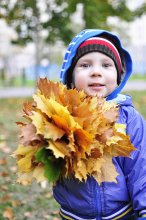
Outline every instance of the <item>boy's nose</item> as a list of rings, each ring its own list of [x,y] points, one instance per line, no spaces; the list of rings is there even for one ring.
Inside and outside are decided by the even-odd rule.
[[[98,76],[102,76],[102,71],[100,67],[98,66],[96,66],[92,68],[91,72],[91,76],[94,77]]]

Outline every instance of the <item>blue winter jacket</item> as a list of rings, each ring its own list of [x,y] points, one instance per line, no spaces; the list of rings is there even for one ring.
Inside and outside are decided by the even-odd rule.
[[[109,35],[116,39],[119,43],[124,53],[126,61],[126,71],[121,83],[107,98],[107,100],[113,100],[120,105],[118,123],[126,124],[126,131],[130,136],[131,141],[137,149],[131,153],[131,157],[117,157],[113,158],[113,161],[119,174],[117,178],[117,183],[111,182],[104,182],[99,186],[95,179],[89,176],[86,182],[80,182],[75,179],[65,179],[60,183],[59,181],[53,189],[54,197],[61,207],[60,212],[62,219],[79,220],[97,220],[104,219],[102,220],[117,219],[142,219],[139,217],[146,213],[146,122],[138,112],[134,108],[132,104],[131,97],[120,94],[120,92],[126,83],[132,71],[132,62],[131,57],[128,52],[124,49],[119,40],[118,37],[109,32],[102,30],[93,30],[88,29],[83,31],[76,36],[69,45],[65,57],[62,67],[61,76],[61,80],[64,84],[67,71],[71,64],[73,58],[79,45],[85,40],[91,37],[100,35],[102,33]]]

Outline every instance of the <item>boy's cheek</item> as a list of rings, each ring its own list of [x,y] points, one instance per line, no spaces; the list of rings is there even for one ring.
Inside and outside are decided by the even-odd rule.
[[[84,89],[85,85],[85,83],[84,78],[79,76],[80,77],[75,77],[74,83],[75,81],[75,87],[78,89]]]

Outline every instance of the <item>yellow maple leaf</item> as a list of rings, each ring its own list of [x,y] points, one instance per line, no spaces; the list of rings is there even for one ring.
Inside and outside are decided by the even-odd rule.
[[[32,152],[33,150],[35,152],[37,148],[38,150],[38,147],[33,147],[33,148],[29,146],[24,146],[21,144],[19,144],[17,149],[13,152],[12,156],[15,156],[13,157],[18,156],[24,156]]]
[[[28,155],[23,158],[22,157],[19,161],[18,159],[17,165],[18,163],[18,171],[21,172],[26,172],[26,173],[31,171],[33,169],[32,166],[32,162],[31,161],[33,154],[28,154]]]
[[[33,115],[31,116],[30,117],[32,121],[32,122],[35,126],[37,131],[37,134],[39,134],[43,135],[45,139],[50,139],[57,140],[58,138],[60,139],[65,133],[65,131],[49,121],[41,112],[33,112]]]
[[[91,134],[86,131],[82,129],[76,129],[74,132],[76,142],[77,140],[78,145],[82,147],[84,149],[86,149],[88,146],[89,145],[92,143],[93,139],[92,134]]]
[[[52,117],[50,116],[55,113],[54,111],[54,107],[51,105],[50,104],[44,95],[42,95],[39,93],[36,94],[35,95],[34,93],[33,98],[36,103],[38,109],[42,111],[41,112],[45,113],[48,117]]]
[[[66,119],[67,118],[65,118],[61,116],[61,117],[57,115],[52,115],[52,119],[56,126],[63,130],[68,134],[71,132],[71,128],[70,128]]]
[[[132,151],[136,150],[136,149],[133,145],[130,140],[130,137],[122,132],[123,133],[119,132],[115,132],[113,136],[107,140],[105,150],[107,152],[113,156],[125,156],[129,157]]]
[[[87,175],[88,173],[87,172],[86,161],[82,159],[79,161],[75,164],[74,163],[75,177],[81,181],[86,180],[87,179]]]
[[[90,157],[87,162],[87,167],[88,173],[93,174],[95,175],[96,172],[96,175],[99,175],[100,172],[101,174],[101,167],[104,165],[102,164],[106,162],[105,161],[102,157],[100,158],[95,158],[97,159]]]
[[[18,163],[18,168],[19,172],[23,172],[27,173],[31,171],[32,171],[33,167],[33,161],[34,155],[38,149],[38,147],[27,146],[19,145],[15,152],[12,153],[13,157],[17,157],[18,158],[17,165]]]
[[[55,114],[59,116],[63,119],[63,118],[65,119],[67,123],[70,128],[79,127],[79,126],[70,113],[67,108],[68,107],[65,107],[58,103],[52,99],[51,100],[50,98],[49,103],[53,104],[51,105],[54,106],[55,110],[55,113],[52,115],[56,115]]]
[[[94,178],[96,179],[99,184],[102,182],[113,182],[117,183],[117,179],[116,179],[119,174],[118,173],[112,161],[112,157],[111,156],[106,154],[106,155],[103,156],[103,158],[104,162],[102,164],[101,162],[101,167],[100,172],[97,172],[93,173]],[[98,164],[97,165],[98,167]]]
[[[44,123],[43,125],[44,121],[44,117],[42,113],[41,115],[41,113],[37,111],[33,111],[32,113],[34,113],[30,116],[28,117],[32,120],[32,124],[36,127],[37,133],[38,134],[42,134],[44,131]]]
[[[53,152],[55,157],[58,158],[60,157],[64,158],[65,156],[69,156],[70,154],[70,150],[67,144],[63,141],[48,141],[49,145],[47,148],[48,149],[52,150]]]

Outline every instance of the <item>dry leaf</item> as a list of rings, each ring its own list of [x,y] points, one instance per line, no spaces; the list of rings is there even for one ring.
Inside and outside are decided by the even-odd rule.
[[[1,159],[0,160],[0,165],[6,165],[7,164],[7,160],[3,158]]]
[[[101,165],[100,174],[98,173],[97,175],[96,171],[94,175],[93,175],[95,179],[96,179],[98,183],[105,182],[113,182],[117,183],[116,177],[118,176],[118,172],[117,172],[115,167],[112,161],[112,159],[110,155],[104,155],[103,158],[104,161]]]
[[[20,127],[20,143],[25,146],[30,145],[34,146],[41,143],[42,141],[41,136],[37,134],[36,133],[36,129],[34,125],[32,124],[26,124]]]
[[[32,217],[32,213],[30,212],[24,212],[24,216],[28,218]]]
[[[12,209],[10,208],[6,208],[4,211],[3,216],[4,218],[12,220],[14,219],[14,214]]]

